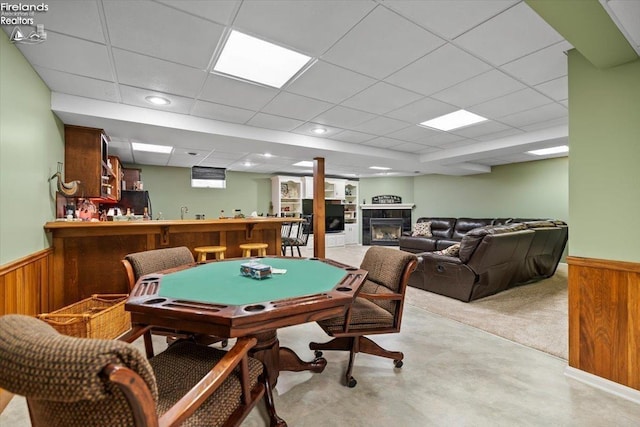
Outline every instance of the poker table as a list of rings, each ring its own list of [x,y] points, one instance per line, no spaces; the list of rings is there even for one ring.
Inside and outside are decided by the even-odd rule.
[[[327,259],[284,257],[273,257],[261,258],[240,258],[193,264],[141,277],[131,292],[125,307],[131,314],[132,323],[137,326],[154,326],[179,332],[206,334],[224,338],[248,336],[256,337],[258,341],[251,353],[265,364],[271,384],[275,386],[280,370],[321,372],[327,364],[325,358],[317,358],[310,362],[303,362],[291,349],[280,347],[277,335],[278,328],[335,317],[344,316],[368,275],[366,271]],[[276,274],[260,279],[242,275],[241,268],[247,269],[248,263],[270,266]]]

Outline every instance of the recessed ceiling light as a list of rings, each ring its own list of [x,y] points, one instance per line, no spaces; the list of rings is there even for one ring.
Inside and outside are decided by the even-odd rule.
[[[245,161],[244,164],[245,167],[249,167],[253,165],[252,164],[250,161]]]
[[[269,158],[273,157],[272,156],[272,154],[270,153],[264,153],[263,156]]]
[[[382,170],[389,170],[392,168],[386,167],[374,166],[370,166],[369,169]]]
[[[172,102],[168,99],[163,97],[155,96],[148,96],[144,98],[149,102],[155,105],[167,105],[171,103]]]
[[[169,146],[158,145],[141,143],[135,142],[131,143],[133,150],[138,151],[150,152],[168,154],[173,150],[173,147]]]
[[[294,164],[293,165],[293,166],[304,167],[313,167],[313,162],[311,161],[301,161]]]
[[[540,156],[552,154],[564,153],[569,151],[569,147],[566,145],[561,145],[563,146],[559,146],[542,149],[537,150],[527,151],[528,154],[538,155]]]
[[[467,126],[484,121],[488,120],[488,119],[465,110],[459,110],[454,112],[420,123],[421,126],[432,128],[444,131],[447,131]]]
[[[306,65],[310,61],[311,57],[299,53],[248,35],[232,30],[214,68],[215,71],[277,88],[280,88]]]
[[[318,135],[323,134],[327,132],[327,129],[319,127],[311,130],[313,133],[318,134]]]

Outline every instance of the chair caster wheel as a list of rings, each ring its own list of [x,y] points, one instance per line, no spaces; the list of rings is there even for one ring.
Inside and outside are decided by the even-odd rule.
[[[222,348],[224,348],[228,346],[228,341],[229,340],[226,339],[222,340],[221,345]]]
[[[401,368],[403,365],[403,361],[401,360],[394,360],[394,364],[395,368]]]
[[[315,357],[318,358],[322,357],[323,353],[322,351],[318,350],[317,349],[314,353]]]
[[[352,377],[349,377],[347,380],[347,387],[352,388],[353,388],[357,385],[357,381]]]

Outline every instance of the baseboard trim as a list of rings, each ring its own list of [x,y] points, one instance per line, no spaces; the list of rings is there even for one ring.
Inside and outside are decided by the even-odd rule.
[[[564,373],[568,377],[602,390],[606,392],[631,401],[640,405],[640,391],[623,385],[589,373],[569,366],[567,366]]]

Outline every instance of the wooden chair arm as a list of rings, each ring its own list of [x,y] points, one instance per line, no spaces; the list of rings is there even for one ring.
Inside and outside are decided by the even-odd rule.
[[[136,282],[135,276],[132,265],[131,264],[128,260],[122,258],[121,263],[122,263],[124,267],[128,285],[129,289],[129,292],[131,292]]]
[[[247,399],[249,393],[248,378],[248,352],[257,342],[256,338],[239,338],[236,343],[227,353],[196,385],[159,419],[159,426],[163,427],[176,426],[182,424],[225,380],[233,371],[237,365],[241,365],[241,382],[243,390],[243,396]]]
[[[402,294],[392,293],[377,294],[363,293],[362,292],[358,294],[358,297],[371,300],[400,300],[404,297],[403,296]]]
[[[110,381],[118,385],[128,399],[133,414],[135,427],[158,427],[158,419],[156,409],[156,404],[146,382],[135,372],[129,368],[118,364],[110,363],[103,369],[103,373],[108,377]]]

